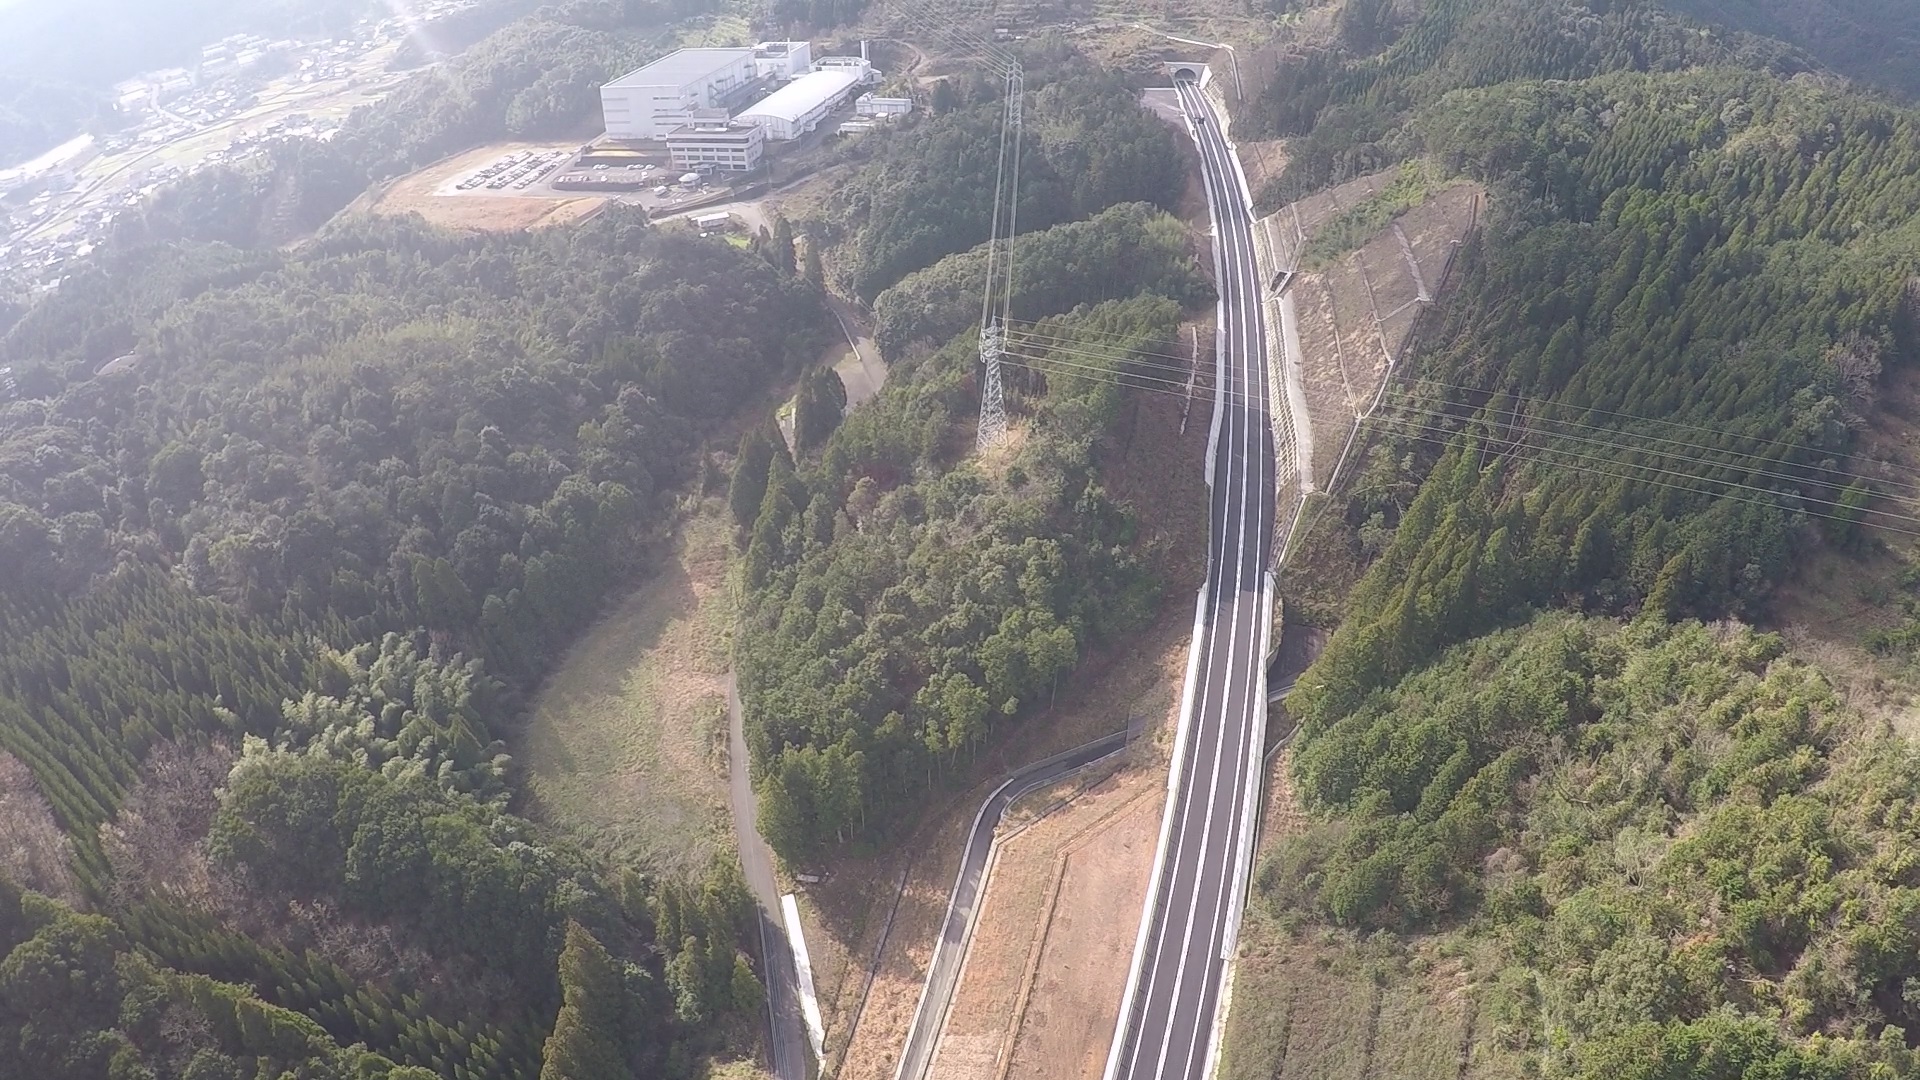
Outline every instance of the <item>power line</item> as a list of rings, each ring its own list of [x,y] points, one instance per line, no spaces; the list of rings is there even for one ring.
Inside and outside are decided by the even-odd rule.
[[[1015,278],[1015,249],[1024,106],[1024,77],[1018,56],[960,26],[950,10],[943,13],[916,0],[889,0],[887,7],[945,43],[949,48],[979,48],[981,62],[1002,79],[1005,94],[996,168],[994,203],[991,212],[978,344],[981,367],[981,408],[976,439],[979,449],[989,448],[1003,439],[1007,429],[1001,369],[1005,344],[1004,326],[1010,317]]]
[[[1755,461],[1792,467],[1795,463],[1778,461],[1735,451],[1683,443],[1634,434],[1630,443],[1620,437],[1629,433],[1596,428],[1588,430],[1604,433],[1611,438],[1597,438],[1565,431],[1543,430],[1542,437],[1593,446],[1618,449],[1625,453],[1688,461],[1796,484],[1815,484],[1831,487],[1848,486],[1831,478],[1811,476],[1762,467],[1751,462]],[[1461,419],[1506,418],[1507,427],[1520,427],[1537,419],[1516,411],[1487,410],[1482,413]],[[1702,459],[1696,455],[1715,453],[1751,458],[1751,461],[1718,462]],[[1684,448],[1680,450],[1661,449],[1638,444],[1647,441],[1671,443]],[[1836,474],[1850,483],[1862,478],[1836,470]],[[1551,420],[1538,420],[1543,423],[1555,423]],[[1808,470],[1818,470],[1816,466],[1808,466]]]
[[[1023,335],[1009,335],[1009,343],[1044,352],[1057,352],[1116,363],[1126,363],[1133,366],[1182,375],[1197,368],[1193,363],[1171,364],[1159,363],[1143,358],[1148,355],[1112,347],[1096,346],[1092,348],[1084,348],[1069,342],[1046,341],[1027,337]]]
[[[1760,446],[1772,446],[1803,453],[1826,453],[1813,445],[1768,438],[1764,436],[1729,432],[1692,424],[1580,406],[1505,392],[1477,391],[1432,380],[1420,380],[1416,385],[1428,385],[1485,396],[1479,401],[1436,394],[1443,402],[1477,410],[1539,422],[1604,432],[1627,434],[1626,427],[1606,427],[1581,421],[1534,414],[1517,408],[1493,410],[1489,406],[1503,398],[1541,408],[1613,416],[1633,421],[1662,425],[1673,429],[1748,441]],[[1695,450],[1732,455],[1770,464],[1786,464],[1799,468],[1853,477],[1860,475],[1855,471],[1814,463],[1801,463],[1713,443],[1702,443],[1632,431],[1634,438]],[[1894,481],[1884,482],[1920,492],[1920,485]],[[1862,460],[1875,464],[1891,464],[1868,458]]]
[[[1515,449],[1525,448],[1542,455],[1554,455],[1551,464],[1584,474],[1691,493],[1700,496],[1774,508],[1839,521],[1864,524],[1920,538],[1920,529],[1909,530],[1886,522],[1862,522],[1859,515],[1869,515],[1904,524],[1920,525],[1920,516],[1866,507],[1854,507],[1798,491],[1778,491],[1761,486],[1547,446],[1542,446],[1511,438],[1502,440]],[[1059,375],[1174,396],[1185,396],[1186,383],[1086,364],[1016,355],[1019,359],[1008,359],[1007,364],[1046,375]],[[1460,433],[1421,418],[1383,415],[1377,418],[1397,435],[1445,447],[1452,444]],[[1226,390],[1226,397],[1251,401],[1258,397]],[[1846,515],[1821,512],[1809,507],[1823,507],[1847,511]],[[1693,482],[1686,485],[1652,477],[1674,477]],[[1702,490],[1699,484],[1716,484],[1725,491]],[[1783,507],[1782,500],[1802,505]],[[1738,491],[1763,497],[1743,497]]]
[[[1060,329],[1061,324],[1038,323],[1013,320],[1010,329],[1019,334],[1040,339],[1070,340],[1076,343],[1099,345],[1111,342],[1126,342],[1129,348],[1137,347],[1144,354],[1182,362],[1184,357],[1176,353],[1162,351],[1148,346],[1165,345],[1175,350],[1189,351],[1183,343],[1171,342],[1158,338],[1090,327],[1082,328],[1076,326],[1069,330]]]
[[[1910,514],[1849,506],[1839,501],[1797,491],[1782,491],[1749,483],[1654,466],[1596,454],[1583,453],[1556,446],[1533,444],[1511,438],[1501,439],[1495,434],[1494,438],[1516,448],[1525,447],[1539,454],[1549,454],[1584,462],[1595,468],[1627,469],[1673,477],[1682,477],[1704,483],[1719,485],[1728,489],[1775,495],[1814,504],[1861,513],[1868,513],[1898,521],[1920,524],[1920,517]],[[1435,441],[1449,441],[1460,433],[1421,417],[1384,416],[1379,419],[1395,433]],[[1626,473],[1610,472],[1616,477],[1629,480],[1643,479]],[[1449,436],[1447,440],[1434,440],[1437,435]],[[1709,495],[1714,492],[1698,492]]]
[[[1907,529],[1876,522],[1862,522],[1855,516],[1827,513],[1810,509],[1805,506],[1785,506],[1780,500],[1792,500],[1813,505],[1840,508],[1840,504],[1792,493],[1771,492],[1767,489],[1746,488],[1766,494],[1778,496],[1778,500],[1745,498],[1730,492],[1707,492],[1691,486],[1620,473],[1567,461],[1554,461],[1549,464],[1574,472],[1686,492],[1697,495],[1758,506],[1853,524],[1862,524],[1894,533],[1920,538],[1920,529]],[[1452,445],[1455,440],[1412,431],[1397,431],[1401,436],[1444,447]],[[1890,515],[1901,521],[1920,525],[1920,518],[1907,515]],[[1537,452],[1561,454],[1566,452],[1536,447]],[[1846,507],[1851,512],[1857,508]]]
[[[1817,447],[1609,410],[1593,409],[1506,392],[1485,392],[1432,380],[1422,380],[1420,384],[1486,395],[1483,401],[1433,394],[1444,403],[1503,418],[1512,423],[1549,424],[1572,431],[1548,430],[1545,434],[1585,442],[1595,441],[1573,432],[1581,431],[1604,436],[1606,445],[1617,445],[1623,435],[1642,443],[1677,448],[1664,450],[1651,445],[1638,446],[1637,451],[1669,457],[1685,457],[1693,454],[1720,455],[1734,460],[1716,463],[1798,483],[1814,483],[1840,486],[1861,479],[1920,495],[1920,483],[1870,477],[1859,470],[1768,455],[1726,444],[1726,440],[1751,442],[1763,446],[1775,446],[1801,453],[1822,453]],[[1710,435],[1721,441],[1697,442],[1533,413],[1522,407],[1528,405],[1574,412],[1590,412],[1661,425],[1672,429]],[[1008,339],[1022,346],[1065,349],[1091,358],[1099,355],[1063,337],[1042,337],[1024,331]],[[1190,366],[1186,360],[1143,349],[1129,350],[1129,363],[1183,372]],[[1890,463],[1847,454],[1860,463],[1892,467]],[[1175,362],[1157,365],[1139,357],[1157,357]],[[1513,403],[1506,409],[1493,408],[1504,399]],[[1095,343],[1092,350],[1107,347]],[[1783,473],[1782,468],[1798,471]]]
[[[1012,352],[1006,354],[1003,362],[1009,365],[1045,374],[1108,382],[1113,385],[1151,391],[1181,397],[1187,396],[1187,386],[1185,382],[1134,373],[1118,372],[1094,366]],[[1239,404],[1261,400],[1255,396],[1232,390],[1223,390],[1224,397]],[[1205,396],[1211,400],[1214,391],[1209,390]]]

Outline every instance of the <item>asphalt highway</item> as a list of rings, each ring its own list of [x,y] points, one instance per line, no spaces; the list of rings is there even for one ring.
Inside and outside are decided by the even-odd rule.
[[[1210,570],[1197,612],[1189,703],[1173,761],[1173,787],[1137,949],[1106,1071],[1107,1080],[1203,1080],[1210,1070],[1214,1024],[1243,901],[1245,846],[1252,830],[1266,705],[1260,698],[1269,623],[1268,573],[1275,526],[1275,466],[1261,297],[1246,193],[1211,105],[1194,85],[1177,88],[1199,150],[1214,223],[1214,258],[1221,313],[1211,483]]]
[[[994,834],[1006,808],[1024,795],[1057,782],[1075,772],[1126,748],[1127,731],[1120,731],[1027,766],[1014,773],[989,795],[977,814],[969,834],[947,913],[896,1075],[896,1080],[922,1080],[927,1074],[958,980],[977,911]]]

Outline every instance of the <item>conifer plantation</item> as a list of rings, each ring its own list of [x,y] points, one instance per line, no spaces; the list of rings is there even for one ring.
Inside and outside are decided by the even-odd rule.
[[[110,252],[31,310],[0,343],[24,390],[0,415],[0,749],[20,764],[64,859],[9,894],[8,959],[0,971],[0,1073],[43,1077],[260,1075],[534,1077],[674,1074],[717,1045],[742,1000],[750,1017],[760,1001],[741,954],[747,923],[736,869],[716,865],[708,881],[673,881],[596,863],[515,817],[514,766],[502,743],[531,687],[609,593],[651,567],[681,492],[700,488],[706,433],[762,390],[793,376],[825,339],[818,294],[786,266],[614,212],[575,232],[464,238],[403,221],[350,223],[291,253],[182,242]],[[85,999],[66,1004],[37,988],[49,963],[74,971]],[[617,1071],[568,1072],[565,1062],[619,1062]]]

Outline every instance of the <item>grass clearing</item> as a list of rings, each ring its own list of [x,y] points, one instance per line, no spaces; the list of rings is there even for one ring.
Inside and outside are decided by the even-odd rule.
[[[533,815],[613,860],[691,877],[703,873],[714,854],[732,846],[726,792],[726,675],[733,600],[728,574],[730,529],[721,500],[710,499],[682,526],[671,557],[662,569],[585,634],[538,693],[514,748],[525,774]]]
[[[702,1075],[702,1080],[770,1080],[774,1075],[755,1060],[741,1060],[710,1063]]]
[[[1365,200],[1345,210],[1322,226],[1307,243],[1302,253],[1302,262],[1305,269],[1320,269],[1343,255],[1363,247],[1396,219],[1425,201],[1439,180],[1438,169],[1430,163],[1417,159],[1403,164],[1391,177],[1385,187]]]
[[[1294,931],[1255,901],[1248,909],[1220,1070],[1222,1080],[1458,1080],[1462,1077],[1503,1077],[1519,1075],[1516,1059],[1491,1043],[1472,1044],[1472,967],[1450,935],[1408,939],[1366,939],[1350,933],[1320,929]]]

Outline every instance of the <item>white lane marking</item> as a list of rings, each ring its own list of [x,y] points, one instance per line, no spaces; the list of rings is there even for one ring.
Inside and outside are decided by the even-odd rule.
[[[1221,729],[1216,739],[1194,876],[1194,903],[1189,905],[1182,933],[1169,1008],[1169,1022],[1162,1040],[1154,1075],[1163,1077],[1178,1026],[1177,1015],[1193,949],[1194,934],[1199,913],[1198,899],[1205,889],[1206,863],[1214,828],[1215,808],[1220,788],[1220,777],[1229,735],[1229,724],[1240,627],[1241,588],[1246,550],[1247,505],[1244,474],[1241,481],[1233,575],[1233,619],[1228,641],[1227,660],[1222,699]],[[1235,338],[1244,328],[1240,319],[1233,316],[1244,307],[1246,299],[1237,276],[1220,282],[1224,298],[1231,288],[1232,296],[1226,307],[1232,327],[1229,336],[1229,365],[1238,368],[1241,350],[1233,349]],[[1251,429],[1246,417],[1237,414],[1246,411],[1244,371],[1234,370],[1235,389],[1241,393],[1242,403],[1235,416],[1238,422],[1242,465],[1247,462]],[[1220,229],[1219,242],[1222,249],[1233,248],[1232,259],[1237,272],[1240,259],[1237,238],[1230,238],[1231,230]],[[1202,139],[1202,154],[1216,165],[1211,182],[1218,183],[1217,152]],[[1229,486],[1227,491],[1230,510],[1235,489]],[[1230,475],[1236,458],[1229,452],[1228,460]],[[1208,936],[1218,929],[1216,913]],[[1187,1055],[1190,1061],[1192,1052],[1190,1043]]]
[[[1237,868],[1237,861],[1231,865],[1222,860],[1220,887],[1213,904],[1207,950],[1199,959],[1205,979],[1190,1032],[1187,1049],[1178,1072],[1171,1074],[1162,1071],[1161,1076],[1195,1077],[1196,1055],[1202,1048],[1201,1034],[1204,1021],[1210,1049],[1218,1011],[1220,986],[1213,978],[1215,957],[1222,953],[1230,933],[1232,906],[1238,884],[1225,877]],[[1246,751],[1256,725],[1254,709],[1264,707],[1264,702],[1256,701],[1254,691],[1261,673],[1262,656],[1240,668],[1238,675],[1241,683],[1243,714],[1235,716],[1240,752],[1235,763],[1236,793],[1253,791],[1251,771]],[[1237,853],[1246,834],[1243,796],[1229,809],[1228,846]],[[1261,427],[1252,423],[1250,415],[1247,427],[1247,453],[1261,459],[1261,464],[1255,466],[1256,475],[1272,469],[1271,455],[1255,445],[1254,432]],[[1259,487],[1255,485],[1243,490],[1243,513],[1255,515],[1257,543],[1262,539],[1262,517],[1253,499],[1258,497]],[[1250,308],[1244,303],[1238,310],[1242,317],[1237,328],[1249,347],[1255,326],[1247,317]],[[1265,372],[1255,366],[1250,347],[1241,354],[1249,382],[1259,381],[1254,376],[1257,371],[1263,377]],[[1246,246],[1236,234],[1237,271],[1247,269]],[[1257,608],[1251,613],[1255,627],[1262,624],[1261,612]],[[1201,1077],[1210,1058],[1210,1052],[1199,1064]],[[1208,1015],[1207,1000],[1211,994],[1214,1004],[1213,1015]],[[1252,413],[1252,402],[1259,400],[1250,392],[1245,398]],[[1260,476],[1261,483],[1271,483],[1271,476]],[[1219,158],[1217,146],[1213,157]],[[1248,279],[1243,276],[1237,279],[1243,282]],[[1261,573],[1256,565],[1254,573]]]
[[[1193,775],[1181,777],[1180,826],[1172,836],[1172,846],[1164,851],[1163,860],[1174,868],[1167,885],[1167,898],[1185,895],[1180,887],[1194,806]],[[1157,960],[1166,948],[1172,913],[1166,905],[1158,905],[1153,943],[1147,955],[1155,958],[1144,996],[1138,1000],[1141,1015],[1151,1013],[1164,966]],[[1209,632],[1207,664],[1208,674],[1200,709],[1196,716],[1204,725],[1213,696],[1215,660],[1219,645],[1219,617],[1222,611],[1217,605]],[[1212,519],[1214,492],[1219,496],[1221,509],[1221,532],[1210,538],[1210,546],[1221,541],[1230,522],[1233,492],[1232,479],[1236,465],[1230,452],[1227,457],[1227,482],[1218,486],[1209,498],[1209,515]],[[1216,271],[1221,281],[1220,321],[1223,330],[1231,324],[1227,300],[1223,251],[1216,247]],[[1231,371],[1230,339],[1216,357],[1217,385],[1222,396]],[[1226,587],[1226,559],[1213,559],[1218,586]],[[1136,1043],[1128,1068],[1129,1075],[1135,1073],[1144,1043]],[[1196,751],[1203,736],[1198,730],[1192,734]],[[1216,604],[1227,594],[1216,590],[1214,597]],[[1218,747],[1216,742],[1214,772],[1217,781]],[[1194,864],[1195,892],[1200,865]],[[1207,186],[1210,203],[1214,194],[1211,182]],[[1177,1001],[1178,981],[1173,989]],[[1222,692],[1228,689],[1222,678]]]
[[[1204,716],[1204,698],[1211,690],[1213,652],[1217,638],[1210,624],[1205,631],[1206,675],[1199,712],[1195,712],[1192,698],[1200,668],[1202,619],[1218,593],[1214,579],[1221,569],[1214,552],[1215,532],[1213,525],[1214,501],[1217,495],[1225,505],[1225,492],[1214,487],[1215,454],[1224,413],[1223,382],[1218,373],[1225,360],[1224,301],[1220,303],[1216,329],[1216,386],[1214,410],[1207,444],[1206,467],[1209,507],[1208,569],[1196,606],[1194,637],[1190,643],[1189,665],[1183,703],[1168,780],[1168,797],[1128,978],[1121,999],[1114,1033],[1103,1074],[1103,1080],[1119,1080],[1124,1057],[1129,1075],[1134,1063],[1128,1056],[1134,1018],[1150,1003],[1159,965],[1147,970],[1146,957],[1157,956],[1164,943],[1164,921],[1160,902],[1163,888],[1171,892],[1179,877],[1174,822],[1186,820],[1183,774],[1194,718]],[[1176,86],[1176,95],[1191,136],[1195,134],[1184,89]],[[1214,253],[1216,279],[1223,275],[1219,250]],[[1146,979],[1145,997],[1140,994],[1143,973]],[[1171,862],[1175,870],[1171,879],[1165,874]],[[1206,187],[1212,211],[1212,187]]]
[[[1197,958],[1204,979],[1179,1076],[1193,1077],[1203,1024],[1210,1035],[1213,1026],[1207,1005],[1211,997],[1216,1015],[1220,987],[1215,977],[1214,960],[1228,932],[1228,920],[1232,899],[1229,862],[1222,858],[1205,950]],[[1264,373],[1254,360],[1252,345],[1254,326],[1248,315],[1257,299],[1241,289],[1237,328],[1243,346],[1240,356],[1249,392],[1244,399],[1248,404],[1245,453],[1256,460],[1254,474],[1260,482],[1242,489],[1242,513],[1254,516],[1256,564],[1262,548],[1264,532],[1257,502],[1261,484],[1272,483],[1266,474],[1273,464],[1258,436],[1270,429],[1254,423],[1252,386],[1259,381],[1255,373]],[[1255,727],[1253,686],[1257,681],[1259,666],[1258,661],[1238,665],[1241,709],[1232,714],[1237,742],[1234,764],[1235,794],[1252,789],[1246,766],[1247,748]],[[1238,809],[1244,798],[1235,798],[1226,809],[1228,827],[1221,853],[1238,850],[1245,826]],[[1242,229],[1235,227],[1236,280],[1245,284],[1248,250]],[[1249,632],[1262,623],[1257,605],[1251,614]],[[1216,144],[1213,156],[1217,162],[1221,152]],[[1260,573],[1257,564],[1251,572]]]

